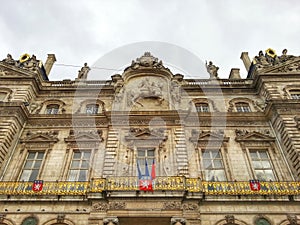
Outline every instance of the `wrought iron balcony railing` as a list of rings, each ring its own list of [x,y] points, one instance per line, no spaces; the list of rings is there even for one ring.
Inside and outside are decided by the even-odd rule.
[[[252,189],[248,181],[238,181],[218,182],[202,181],[197,178],[173,177],[158,177],[152,181],[152,185],[153,191],[182,191],[203,193],[205,195],[300,195],[300,182],[259,182],[259,187],[256,191]],[[66,181],[50,182],[44,181],[42,191],[33,191],[33,182],[0,182],[0,195],[86,195],[90,193],[100,193],[104,191],[139,191],[139,181],[137,177],[109,177],[107,178],[99,178],[84,182],[72,182]]]

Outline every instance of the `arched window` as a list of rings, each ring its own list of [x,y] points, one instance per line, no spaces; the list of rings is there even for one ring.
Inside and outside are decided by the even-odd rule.
[[[37,219],[34,217],[27,217],[22,223],[21,225],[37,225],[38,223]]]
[[[209,105],[206,103],[196,103],[195,105],[197,113],[198,112],[209,112]]]
[[[263,218],[259,218],[255,221],[255,225],[271,225],[269,221],[267,219]]]
[[[97,114],[98,113],[99,105],[97,104],[89,104],[87,105],[86,106],[86,114]]]
[[[290,90],[290,95],[292,99],[300,99],[300,90]]]
[[[239,112],[251,112],[251,110],[249,104],[245,102],[237,102],[236,104],[235,102],[236,111]]]
[[[46,110],[46,114],[58,114],[59,109],[59,105],[57,104],[49,104],[51,105],[47,105]]]

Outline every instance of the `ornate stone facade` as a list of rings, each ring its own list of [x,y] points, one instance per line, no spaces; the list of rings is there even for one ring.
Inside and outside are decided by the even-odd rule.
[[[50,54],[45,65],[33,55],[24,54],[18,61],[8,54],[0,64],[0,223],[8,225],[16,224],[119,225],[139,224],[178,225],[268,224],[273,225],[300,224],[299,204],[300,186],[300,57],[288,55],[285,49],[280,57],[271,49],[267,49],[265,53],[261,50],[252,62],[245,51],[241,56],[248,71],[248,79],[241,79],[236,68],[229,79],[220,79],[217,66],[210,62],[206,65],[209,74],[208,79],[186,79],[180,74],[173,74],[161,61],[148,52],[135,60],[120,74],[115,74],[109,81],[90,81],[87,76],[91,68],[85,63],[75,80],[49,81],[48,76],[56,57]]]

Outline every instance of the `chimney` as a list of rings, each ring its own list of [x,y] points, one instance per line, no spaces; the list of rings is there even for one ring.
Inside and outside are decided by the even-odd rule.
[[[248,73],[251,65],[251,61],[248,55],[248,52],[242,52],[240,59],[242,59],[242,60],[247,71]]]
[[[48,54],[47,61],[46,59],[45,65],[44,65],[47,76],[48,76],[54,63],[56,62],[56,59],[55,54]]]
[[[229,79],[241,79],[240,75],[240,71],[239,70],[241,69],[237,68],[232,68],[230,72]]]

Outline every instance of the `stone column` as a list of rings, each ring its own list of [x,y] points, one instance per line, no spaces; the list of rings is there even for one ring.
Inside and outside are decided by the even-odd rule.
[[[47,76],[48,76],[52,68],[52,67],[56,60],[55,54],[48,54],[47,61],[46,59],[45,65],[44,65]]]
[[[186,224],[186,220],[184,218],[176,217],[172,217],[171,220],[171,225],[185,225]]]
[[[106,225],[118,225],[119,223],[119,221],[117,217],[107,217],[103,219],[103,224]]]
[[[240,57],[242,60],[247,71],[248,72],[250,68],[251,64],[251,61],[249,57],[248,52],[242,52],[241,57]]]

